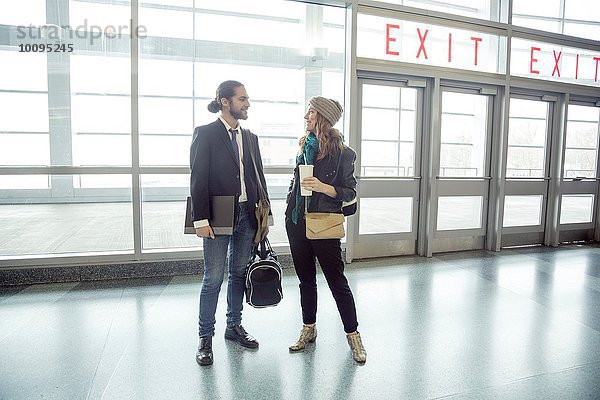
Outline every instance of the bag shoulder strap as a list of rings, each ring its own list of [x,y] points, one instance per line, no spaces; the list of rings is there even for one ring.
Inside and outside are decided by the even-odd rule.
[[[247,129],[242,128],[242,130],[246,135],[249,141],[249,149],[251,154],[251,158],[255,173],[258,187],[259,191],[259,196],[261,200],[266,199],[267,197],[266,192],[262,185],[259,172],[258,173],[257,165],[255,157],[255,149],[254,145],[251,131]]]
[[[342,155],[344,150],[340,150],[340,154],[339,154],[337,163],[336,168],[335,175],[332,181],[333,183],[337,178],[337,174],[338,176],[339,169],[341,162]]]
[[[335,175],[331,181],[333,184],[337,177],[339,171],[339,167],[341,163],[342,154],[344,150],[342,149],[339,154],[336,166]],[[304,199],[305,207],[305,214],[308,214],[308,208],[306,199]]]

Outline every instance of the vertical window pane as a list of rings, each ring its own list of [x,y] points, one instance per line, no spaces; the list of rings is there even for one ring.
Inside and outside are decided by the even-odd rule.
[[[46,166],[50,165],[49,134],[0,134],[0,166]]]
[[[416,129],[415,108],[417,93],[416,89],[364,84],[362,88],[362,123],[361,133],[362,137],[361,152],[362,176],[413,176],[415,167],[415,151]]]
[[[122,2],[115,0],[109,0],[102,3],[97,3],[69,0],[69,14],[70,24],[74,30],[91,32],[91,25],[95,26],[96,33],[100,30],[104,33],[107,26],[116,27],[130,26],[130,5],[116,4]],[[124,34],[130,34],[130,29],[120,31]],[[90,34],[87,38],[91,39]],[[116,29],[117,34],[119,29]]]
[[[0,75],[0,90],[39,91],[47,91],[47,82],[48,78],[47,69],[47,56],[43,53],[23,53],[15,51],[8,51],[0,50],[0,64],[2,67],[2,72]]]
[[[510,106],[510,112],[506,177],[543,177],[545,162],[547,130],[547,113],[548,107],[547,103],[539,101],[524,100],[512,98]]]
[[[483,196],[439,196],[438,204],[437,230],[477,229],[482,227],[482,220]]]
[[[61,143],[74,166],[130,166],[132,158],[131,153],[131,62],[127,37],[130,33],[130,6],[119,1],[111,0],[100,3],[75,1],[69,1],[69,18],[71,26],[78,27],[78,35],[85,34],[85,42],[80,40],[70,58],[71,119],[72,143],[64,141]],[[114,27],[115,32],[122,32],[122,37],[104,34],[108,27]]]
[[[447,92],[443,92],[442,103],[440,176],[462,176],[483,177],[485,172],[485,161],[487,130],[487,96]]]
[[[129,57],[118,57],[100,56],[83,54],[81,55],[72,55],[70,58],[71,90],[74,95],[90,93],[121,95],[129,95],[131,86],[130,79],[131,64]]]
[[[574,177],[587,177],[591,178],[596,177],[596,168],[598,148],[598,128],[600,112],[600,108],[574,105],[569,105],[566,138],[566,144],[563,177],[569,178]]]
[[[36,26],[42,25],[46,23],[46,0],[30,0],[8,1],[5,0],[0,2],[0,24],[7,25],[18,25],[27,27],[32,24]]]
[[[77,95],[72,97],[73,165],[131,165],[130,114],[130,100],[128,96],[96,95]]]
[[[524,196],[510,195],[505,197],[503,227],[539,225],[543,222],[541,220],[542,212],[542,206],[543,196],[539,195],[530,195]]]
[[[395,198],[362,198],[360,201],[360,211],[359,234],[365,234],[394,233],[408,232],[412,232],[413,204],[413,197],[397,197]]]
[[[186,11],[180,11],[164,9],[160,9],[144,7],[142,3],[139,14],[140,21],[143,21],[143,25],[148,27],[147,32],[147,36],[174,38],[193,39],[193,13]]]
[[[592,223],[594,199],[595,195],[585,195],[562,195],[560,222],[561,224],[584,223]]]
[[[593,21],[600,22],[600,4],[597,2],[591,2],[587,0],[565,0],[565,18],[570,19],[589,21]]]
[[[48,98],[47,94],[30,93],[20,93],[0,92],[0,131],[27,132],[48,132]]]
[[[194,235],[184,234],[183,230],[187,196],[189,192],[189,175],[141,175],[142,205],[143,249],[182,248],[190,247],[201,248],[202,240]]]

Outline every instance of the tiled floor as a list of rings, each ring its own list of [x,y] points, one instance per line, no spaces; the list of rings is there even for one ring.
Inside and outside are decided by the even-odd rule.
[[[198,277],[180,277],[138,281],[87,282],[0,288],[0,399],[447,399],[600,399],[600,246],[568,246],[560,248],[531,248],[493,253],[482,251],[445,254],[428,259],[417,257],[392,258],[351,264],[346,271],[356,298],[361,333],[368,352],[368,362],[362,367],[352,361],[335,306],[323,277],[319,276],[318,340],[303,353],[290,355],[286,347],[296,338],[300,325],[297,280],[292,269],[285,270],[284,299],[278,307],[269,309],[244,309],[244,326],[261,342],[258,351],[246,350],[224,340],[225,289],[221,292],[214,343],[215,363],[209,367],[199,367],[193,359],[197,342]]]

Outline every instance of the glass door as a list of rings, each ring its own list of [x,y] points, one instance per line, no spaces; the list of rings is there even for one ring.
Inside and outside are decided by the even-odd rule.
[[[507,156],[505,175],[505,192],[502,231],[502,247],[519,245],[542,244],[545,240],[546,215],[549,185],[550,151],[551,136],[556,98],[547,95],[543,96],[526,96],[512,95],[510,99]]]
[[[359,180],[358,186],[359,208],[354,221],[358,220],[353,241],[353,258],[359,258],[405,254],[414,254],[416,249],[419,195],[420,187],[423,88],[426,82],[395,82],[359,79],[359,89],[360,131],[353,139],[352,145],[357,151],[356,173]]]
[[[568,242],[598,239],[598,230],[596,226],[597,217],[598,179],[600,175],[598,171],[598,156],[600,121],[600,108],[595,103],[571,102],[568,107],[565,146],[563,160],[560,196],[559,242]]]
[[[490,169],[490,153],[494,103],[496,90],[488,88],[476,89],[463,89],[441,86],[440,139],[434,142],[434,162],[439,159],[437,174],[433,176],[437,181],[437,193],[434,197],[434,236],[432,252],[437,252],[484,248],[486,235]]]

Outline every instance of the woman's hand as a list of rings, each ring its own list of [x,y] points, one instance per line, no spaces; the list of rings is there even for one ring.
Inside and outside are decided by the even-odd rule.
[[[334,187],[325,183],[321,182],[318,178],[314,177],[308,177],[303,179],[300,183],[301,187],[305,189],[326,194],[330,197],[334,198],[338,195]]]

